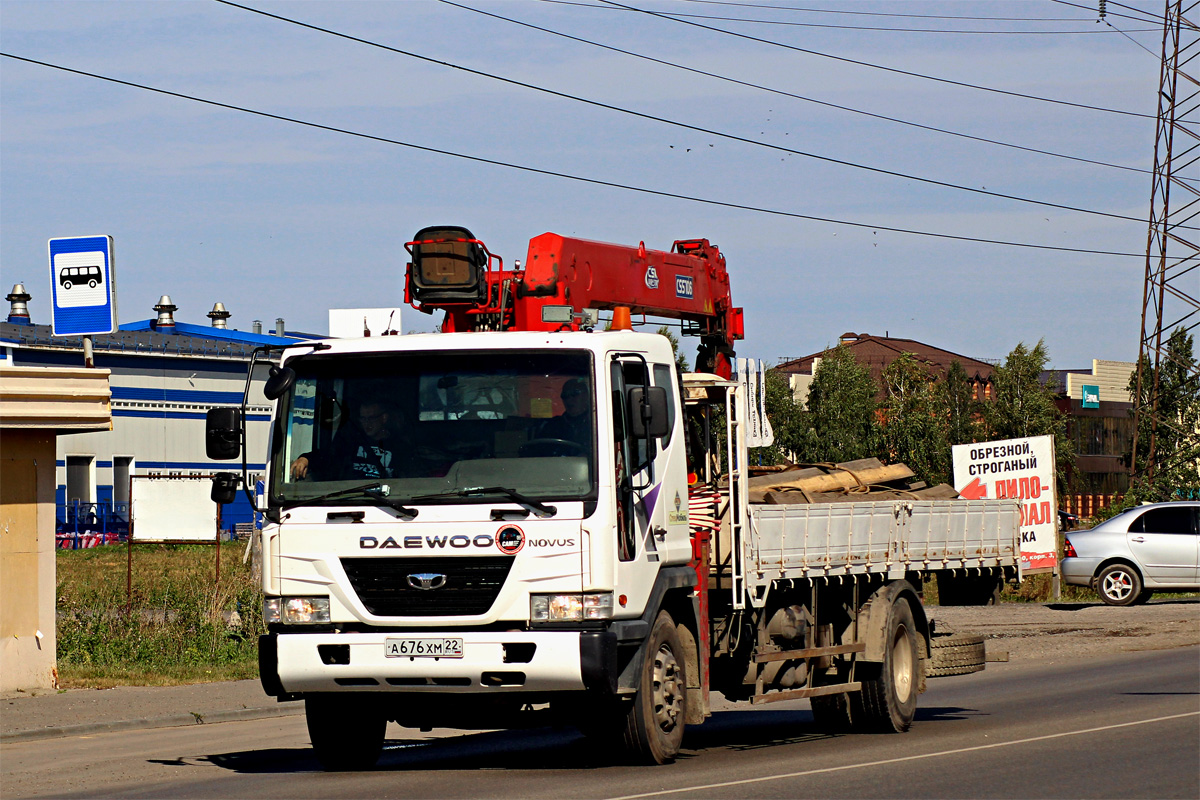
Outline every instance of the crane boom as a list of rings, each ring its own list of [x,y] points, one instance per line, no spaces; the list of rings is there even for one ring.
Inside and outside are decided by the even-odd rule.
[[[742,308],[733,307],[724,255],[706,239],[675,240],[670,251],[648,250],[642,242],[636,247],[578,239],[547,232],[530,240],[525,265],[509,270],[464,228],[443,227],[423,229],[406,247],[413,256],[406,279],[406,301],[427,314],[436,309],[445,310],[444,331],[510,330],[545,331],[576,329],[587,323],[579,318],[585,309],[611,310],[622,306],[632,313],[681,320],[683,333],[701,337],[696,370],[730,376],[735,341],[743,338]],[[570,321],[544,311],[548,307],[571,307]]]

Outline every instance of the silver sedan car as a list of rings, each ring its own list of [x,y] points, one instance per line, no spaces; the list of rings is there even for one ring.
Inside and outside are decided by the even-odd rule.
[[[1063,580],[1068,584],[1093,587],[1106,604],[1122,606],[1145,602],[1153,592],[1172,591],[1190,591],[1200,589],[1200,502],[1183,501],[1145,505],[1130,509],[1088,530],[1069,532],[1066,537],[1061,567]]]

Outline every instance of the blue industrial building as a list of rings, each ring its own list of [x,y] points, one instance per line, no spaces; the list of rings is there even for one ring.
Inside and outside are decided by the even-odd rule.
[[[256,321],[254,333],[227,328],[230,313],[218,302],[210,313],[211,327],[174,321],[175,304],[165,295],[154,308],[158,316],[124,325],[114,334],[93,336],[94,367],[110,370],[113,430],[59,437],[56,458],[56,499],[60,547],[111,541],[128,532],[131,485],[136,476],[201,476],[232,468],[228,462],[212,462],[205,456],[204,421],[208,408],[241,404],[252,349],[263,344],[283,345],[318,337],[284,332],[282,320],[277,320],[275,332],[264,334]],[[31,322],[27,304],[30,296],[19,283],[6,298],[11,304],[9,315],[0,325],[0,380],[4,366],[84,366],[83,338],[53,336],[51,326]],[[268,364],[257,369],[247,409],[248,457],[253,481],[265,471],[270,405],[261,392]],[[254,512],[243,493],[236,502],[222,509],[221,530],[232,531],[234,525],[254,522]]]

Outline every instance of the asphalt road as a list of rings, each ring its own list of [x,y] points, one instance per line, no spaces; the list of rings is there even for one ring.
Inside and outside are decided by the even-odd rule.
[[[980,674],[932,681],[921,701],[914,729],[903,735],[825,736],[814,730],[806,702],[784,703],[762,709],[734,705],[688,733],[683,756],[673,765],[658,768],[614,766],[590,751],[586,741],[569,730],[469,733],[437,731],[431,736],[395,727],[377,771],[328,775],[319,771],[310,753],[302,716],[106,734],[4,745],[0,793],[6,798],[39,796],[192,798],[200,797],[605,798],[785,798],[1200,797],[1200,649],[1191,647],[1037,668],[994,663]]]

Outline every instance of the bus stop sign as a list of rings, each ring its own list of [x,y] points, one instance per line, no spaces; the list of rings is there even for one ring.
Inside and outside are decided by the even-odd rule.
[[[118,321],[116,306],[115,275],[113,264],[113,240],[111,236],[86,236],[49,239],[49,263],[51,282],[52,312],[52,331],[55,336],[74,336],[112,333],[117,329]]]

